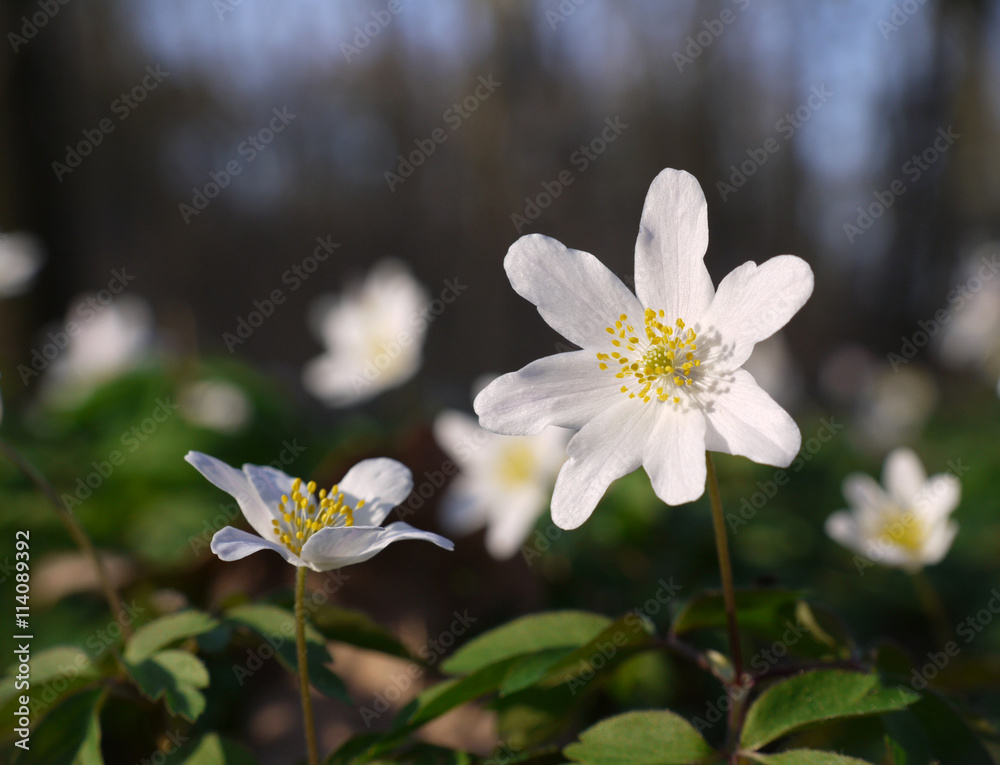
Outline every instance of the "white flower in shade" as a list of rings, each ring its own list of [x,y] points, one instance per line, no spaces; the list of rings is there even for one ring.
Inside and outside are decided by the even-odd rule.
[[[340,298],[326,301],[315,313],[316,332],[326,347],[326,352],[308,363],[304,370],[303,381],[307,389],[330,406],[343,407],[361,403],[388,389],[401,385],[413,377],[421,365],[423,344],[427,326],[426,313],[431,301],[427,292],[401,262],[387,259],[376,265],[363,283],[348,290]]]
[[[179,393],[180,414],[191,424],[229,434],[239,432],[249,422],[252,412],[252,406],[248,397],[237,385],[221,380],[201,380],[185,386]]]
[[[16,232],[8,234],[0,233],[0,297],[12,297],[23,293],[28,287],[45,260],[41,241],[34,235],[22,232]]]
[[[214,485],[233,496],[256,535],[228,526],[215,533],[210,549],[224,561],[233,561],[262,550],[273,550],[294,566],[320,571],[335,569],[368,560],[393,542],[410,539],[426,540],[451,551],[453,543],[442,536],[417,529],[403,522],[395,522],[384,527],[380,525],[392,509],[409,495],[413,485],[411,471],[397,461],[385,458],[364,460],[351,468],[343,479],[329,490],[318,490],[314,482],[305,483],[271,467],[246,464],[240,471],[208,455],[191,451],[184,458]]]
[[[887,456],[883,470],[883,488],[870,476],[860,473],[851,474],[844,481],[843,492],[852,509],[835,512],[828,518],[825,526],[827,534],[839,543],[874,562],[887,566],[901,567],[911,572],[940,561],[949,550],[959,527],[949,517],[960,501],[961,487],[957,478],[949,473],[938,474],[928,478],[917,455],[909,449],[899,447]]]
[[[518,437],[499,435],[483,430],[472,416],[456,411],[445,411],[434,421],[434,435],[440,446],[462,471],[449,486],[441,505],[442,521],[447,532],[459,535],[470,533],[486,526],[486,549],[495,559],[505,559],[515,554],[533,528],[536,521],[546,508],[556,475],[566,458],[565,449],[571,433],[561,428],[547,428],[535,435]]]
[[[745,456],[757,462],[782,466],[790,464],[800,448],[801,435],[793,419],[771,399],[741,367],[757,344],[785,325],[811,295],[814,279],[809,265],[793,255],[778,256],[761,265],[749,261],[730,273],[715,290],[703,260],[708,240],[706,199],[696,179],[686,172],[668,169],[661,172],[650,187],[642,214],[635,256],[636,295],[591,254],[571,249],[541,234],[522,237],[510,248],[504,265],[514,290],[537,306],[543,320],[582,350],[547,356],[493,382],[476,397],[475,408],[485,429],[510,435],[530,435],[550,424],[578,431],[568,444],[568,458],[557,478],[552,501],[552,518],[561,528],[575,528],[587,519],[611,482],[642,465],[660,499],[672,505],[693,501],[703,494],[706,476],[705,449]]]
[[[82,397],[94,387],[138,365],[153,344],[154,326],[151,309],[146,301],[134,296],[125,296],[103,304],[96,296],[85,296],[76,300],[67,313],[67,322],[57,331],[68,338],[66,349],[52,362],[47,374],[48,396],[66,402]]]

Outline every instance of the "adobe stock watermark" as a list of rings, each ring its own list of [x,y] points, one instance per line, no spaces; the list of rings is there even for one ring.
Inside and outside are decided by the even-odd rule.
[[[961,135],[953,131],[952,126],[945,128],[938,128],[936,138],[919,154],[915,154],[903,163],[900,169],[901,176],[893,180],[886,189],[873,191],[874,201],[863,207],[859,205],[856,209],[858,213],[854,222],[845,222],[842,227],[850,245],[870,229],[876,220],[880,219],[899,197],[906,193],[909,186],[919,181],[922,176],[947,153]]]
[[[573,169],[563,169],[551,180],[541,182],[541,190],[533,196],[524,197],[525,206],[522,211],[511,213],[511,220],[518,234],[526,227],[538,219],[544,210],[560,197],[566,187],[572,184],[577,176],[585,171],[622,135],[629,125],[622,122],[620,116],[604,118],[604,126],[599,134],[586,144],[582,144],[570,154],[568,162]]]
[[[263,323],[274,314],[276,307],[284,304],[290,294],[296,292],[318,269],[341,244],[332,241],[332,235],[316,238],[316,244],[311,255],[306,256],[301,262],[285,270],[281,276],[281,283],[287,285],[289,289],[275,288],[263,300],[252,300],[253,309],[245,316],[238,316],[234,332],[227,331],[222,334],[222,340],[231,354],[235,352],[236,348],[246,342]]]
[[[40,0],[37,4],[37,10],[22,16],[21,21],[20,34],[9,32],[7,38],[10,43],[15,54],[31,40],[36,37],[40,29],[44,28],[58,14],[62,7],[69,4],[70,0]]]
[[[760,147],[746,149],[747,159],[741,161],[739,165],[731,164],[728,182],[720,179],[716,183],[717,191],[724,202],[735,193],[761,168],[770,160],[795,133],[809,121],[813,115],[827,103],[833,94],[824,84],[812,87],[806,101],[792,112],[788,112],[775,122],[774,131],[781,137],[782,142],[773,136],[769,136]]]
[[[736,22],[739,17],[737,12],[743,12],[750,6],[750,0],[728,0],[735,7],[736,11],[731,8],[724,8],[716,18],[702,20],[702,28],[694,35],[689,35],[686,39],[686,46],[682,52],[678,50],[673,53],[673,60],[678,69],[678,73],[683,73],[685,67],[693,64],[725,31],[729,26]]]
[[[254,161],[297,116],[289,112],[286,105],[280,109],[275,107],[271,110],[273,115],[266,126],[247,136],[236,148],[238,158],[229,160],[221,170],[209,172],[209,179],[201,188],[193,188],[190,204],[182,202],[177,207],[185,224],[189,224],[191,219],[201,214],[209,205],[231,182],[233,178],[241,173],[245,167]]]
[[[903,2],[894,4],[890,13],[887,19],[880,19],[876,26],[882,35],[884,40],[888,40],[890,35],[898,31],[925,5],[927,0],[904,0]]]
[[[370,11],[370,18],[361,25],[356,25],[353,30],[354,34],[351,41],[353,45],[347,42],[341,43],[341,50],[348,64],[350,64],[352,57],[360,54],[377,37],[390,25],[393,20],[403,9],[402,0],[389,0],[385,8]]]
[[[39,376],[69,345],[71,338],[75,337],[114,301],[115,296],[120,295],[135,278],[135,274],[128,274],[126,268],[111,270],[111,277],[105,288],[87,296],[77,303],[73,311],[74,318],[68,320],[61,330],[47,332],[48,342],[32,349],[30,364],[19,364],[17,370],[24,386],[28,386],[29,380]]]
[[[414,684],[426,674],[426,668],[417,664],[409,664],[406,669],[392,675],[388,685],[381,691],[376,693],[370,706],[362,706],[359,711],[366,727],[370,728],[372,723],[393,707]],[[458,638],[465,634],[469,627],[477,621],[476,617],[470,616],[467,609],[462,612],[453,611],[454,619],[447,630],[439,634],[436,638],[429,640],[417,650],[417,654],[422,658],[428,667],[434,666],[456,643]]]
[[[442,115],[443,126],[434,128],[426,138],[421,138],[413,140],[414,148],[405,156],[399,153],[396,172],[386,171],[383,176],[391,193],[415,173],[416,169],[423,165],[429,157],[433,155],[439,146],[445,143],[453,133],[459,129],[502,84],[491,75],[480,75],[473,93],[459,101],[454,102]],[[450,133],[444,128],[450,128]]]
[[[789,483],[791,473],[797,473],[828,443],[844,428],[844,424],[836,422],[834,417],[820,419],[820,425],[815,434],[804,442],[798,455],[788,468],[776,470],[771,479],[765,482],[757,481],[756,486],[760,489],[749,497],[742,497],[738,512],[727,512],[725,518],[734,536],[741,527],[747,525],[766,504],[777,495],[779,489]]]
[[[355,394],[374,383],[383,372],[417,339],[425,336],[427,328],[469,287],[459,281],[459,276],[449,279],[445,279],[443,288],[437,297],[430,302],[425,309],[410,316],[410,324],[414,331],[402,330],[392,339],[380,343],[374,356],[366,359],[363,372],[359,374],[355,373],[351,375],[351,383]]]
[[[568,20],[577,10],[581,6],[585,4],[588,0],[561,0],[556,8],[546,10],[545,17],[550,27],[553,32],[560,24]]]
[[[126,92],[121,93],[109,106],[110,111],[118,119],[117,123],[110,117],[103,117],[94,128],[81,130],[83,139],[74,145],[66,144],[64,162],[52,161],[51,167],[59,183],[63,182],[65,176],[73,173],[94,150],[103,143],[106,136],[113,132],[120,123],[126,120],[146,97],[169,77],[170,73],[162,70],[160,65],[145,67],[146,74],[139,83]]]
[[[986,283],[994,279],[1000,271],[1000,251],[987,256],[981,256],[976,273],[969,277],[964,284],[957,285],[946,294],[947,309],[940,307],[930,319],[917,321],[918,328],[909,337],[905,336],[900,337],[901,344],[898,352],[889,352],[886,358],[894,372],[898,372],[900,368],[914,358],[920,350],[924,347],[935,337],[942,326],[949,323],[954,315],[963,309],[983,288]]]

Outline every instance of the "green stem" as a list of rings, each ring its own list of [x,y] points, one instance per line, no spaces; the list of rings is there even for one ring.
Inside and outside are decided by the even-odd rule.
[[[733,685],[742,685],[743,679],[742,654],[738,628],[732,570],[729,554],[725,520],[720,496],[717,476],[710,453],[706,451],[707,482],[711,505],[715,538],[722,584],[731,655],[734,669]]]
[[[306,577],[308,569],[304,567],[298,567],[296,578],[295,607],[297,652],[303,714],[309,765],[318,765],[318,758],[315,727],[310,692],[310,685],[307,658],[307,647],[305,633],[305,624],[306,616],[304,600]]]
[[[111,581],[101,559],[88,535],[77,519],[66,507],[57,491],[35,467],[11,445],[0,438],[0,452],[26,476],[40,490],[56,511],[58,516],[77,545],[93,564],[102,590],[114,618],[119,623],[124,639],[128,640],[132,634],[131,621],[123,618],[125,614],[120,596]]]
[[[942,645],[950,640],[951,636],[948,625],[948,617],[942,601],[937,591],[925,572],[922,569],[911,575],[917,594],[922,606],[928,617],[937,640]]]

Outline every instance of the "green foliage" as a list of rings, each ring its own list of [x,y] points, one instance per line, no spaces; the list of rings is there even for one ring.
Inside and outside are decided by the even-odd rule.
[[[134,663],[142,661],[173,642],[205,633],[219,626],[218,620],[203,612],[192,610],[188,610],[158,618],[137,630],[125,647],[124,656],[125,660]]]
[[[137,686],[149,699],[156,701],[162,696],[169,711],[190,721],[196,720],[205,709],[205,697],[199,690],[209,685],[209,674],[202,660],[188,652],[170,649],[158,652],[149,657],[136,662],[125,662]]]
[[[187,743],[169,756],[165,762],[169,765],[255,765],[255,759],[241,747],[229,740],[216,734],[207,734],[192,742]]]
[[[629,712],[606,719],[582,733],[579,742],[566,747],[563,752],[569,759],[589,765],[680,765],[699,762],[713,756],[715,752],[693,726],[681,717],[669,711]]]
[[[772,686],[762,693],[748,711],[740,740],[741,745],[749,749],[757,749],[791,732],[814,723],[844,717],[861,716],[902,709],[918,699],[918,695],[904,688],[886,688],[881,685],[877,675],[835,670],[816,670],[785,680]]]
[[[324,605],[310,611],[309,619],[311,623],[326,639],[411,660],[416,660],[405,646],[391,633],[362,612],[330,605]]]
[[[754,759],[767,765],[870,765],[866,761],[832,752],[802,749],[796,749],[773,755],[755,755]]]
[[[101,750],[100,710],[106,695],[105,691],[93,690],[71,696],[57,705],[32,731],[30,747],[27,751],[18,750],[20,754],[16,760],[16,765],[103,765]]]

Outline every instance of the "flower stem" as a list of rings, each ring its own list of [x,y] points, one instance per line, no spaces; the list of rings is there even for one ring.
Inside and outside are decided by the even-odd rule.
[[[67,508],[56,490],[33,464],[4,439],[0,439],[0,452],[26,476],[39,489],[56,511],[59,518],[77,545],[91,561],[95,569],[99,583],[114,619],[119,623],[124,639],[128,640],[132,634],[131,620],[124,619],[125,614],[121,599],[110,579],[100,557],[85,530],[76,518]]]
[[[927,615],[936,638],[942,646],[951,639],[951,634],[949,629],[947,613],[940,597],[933,584],[923,570],[919,570],[911,575],[920,603]]]
[[[707,482],[711,505],[716,545],[722,582],[724,603],[728,630],[730,648],[734,671],[734,685],[742,685],[743,678],[742,655],[736,612],[735,595],[725,522],[716,472],[710,453],[706,451]]]
[[[310,691],[305,632],[305,611],[304,598],[306,577],[308,569],[304,567],[297,567],[295,601],[296,634],[297,644],[297,655],[300,680],[302,705],[309,765],[318,765],[318,757],[315,728]]]

